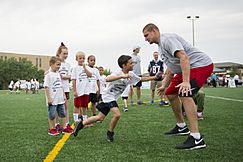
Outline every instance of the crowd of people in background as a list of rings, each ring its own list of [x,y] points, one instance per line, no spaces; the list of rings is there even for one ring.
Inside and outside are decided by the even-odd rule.
[[[217,87],[229,87],[233,88],[238,86],[241,85],[242,85],[242,83],[240,79],[238,74],[232,75],[232,76],[229,74],[222,74],[212,73],[211,78],[210,76],[207,80],[207,84],[208,86]]]
[[[24,90],[26,93],[26,94],[30,93],[34,94],[38,94],[38,90],[40,89],[40,84],[38,80],[38,79],[33,78],[30,80],[22,80],[18,79],[15,83],[14,80],[11,80],[8,87],[10,93],[16,92],[14,93],[19,94],[20,94],[20,90]]]

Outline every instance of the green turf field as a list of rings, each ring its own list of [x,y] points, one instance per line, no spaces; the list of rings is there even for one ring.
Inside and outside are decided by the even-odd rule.
[[[132,161],[160,162],[167,161],[221,161],[243,161],[243,101],[230,101],[206,97],[204,120],[199,122],[199,127],[206,140],[207,149],[188,151],[174,149],[175,145],[184,141],[187,137],[168,137],[162,134],[175,126],[175,121],[170,107],[161,107],[157,105],[137,106],[130,107],[129,112],[123,113],[115,131],[115,139],[114,143],[108,143],[105,139],[109,120],[111,116],[110,113],[103,123],[96,123],[93,127],[83,129],[76,138],[71,135],[54,161],[88,161],[86,162],[99,161]],[[43,161],[55,145],[63,136],[51,137],[47,134],[48,127],[47,116],[47,109],[45,105],[45,99],[43,91],[35,95],[22,93],[20,94],[10,94],[6,91],[0,91],[0,130],[1,134],[0,143],[0,161]],[[243,100],[243,88],[237,88],[233,89],[225,88],[208,88],[204,90],[208,96],[215,96]],[[150,95],[149,90],[142,91],[144,101],[149,101]],[[72,114],[73,102],[72,104],[72,97],[69,101],[70,114]]]

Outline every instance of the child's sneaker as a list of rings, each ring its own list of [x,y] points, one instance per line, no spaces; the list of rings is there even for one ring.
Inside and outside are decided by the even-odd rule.
[[[107,141],[109,142],[113,142],[114,140],[113,135],[114,137],[114,132],[110,132],[108,129],[107,134]]]
[[[154,101],[152,99],[150,102],[150,105],[153,105],[154,103]]]
[[[66,129],[63,129],[62,133],[65,134],[72,134],[73,132],[73,130],[68,129],[68,127],[64,128]]]
[[[140,105],[146,105],[144,102],[140,101],[138,101],[137,104]]]
[[[55,129],[49,129],[48,134],[52,136],[55,136],[59,134],[59,132]]]
[[[59,123],[55,126],[56,129],[59,133],[62,132],[63,129]]]
[[[73,131],[73,130],[69,124],[67,124],[66,128],[67,126],[67,130],[68,129],[72,131]]]
[[[127,106],[126,108],[125,106],[123,109],[124,112],[127,112],[128,110]]]
[[[197,112],[198,121],[199,120],[203,120],[203,112]]]
[[[169,105],[168,101],[165,101],[161,100],[159,104],[159,105],[164,106],[165,106]]]
[[[132,100],[130,103],[131,106],[134,106],[134,104]]]
[[[78,133],[84,126],[82,122],[83,121],[76,121],[74,125],[75,125],[75,128],[73,134],[75,138],[78,134]]]

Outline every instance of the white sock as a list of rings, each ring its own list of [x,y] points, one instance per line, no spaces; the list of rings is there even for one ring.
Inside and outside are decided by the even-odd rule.
[[[200,133],[190,133],[191,137],[192,136],[196,139],[200,139],[201,135],[200,137]]]
[[[74,122],[78,121],[78,113],[73,113]]]
[[[56,126],[60,123],[55,123],[55,127]]]
[[[83,119],[83,121],[87,120],[88,116],[89,115],[82,115]]]
[[[182,128],[186,126],[186,123],[184,122],[182,123],[177,123],[177,127],[178,125],[181,129]]]
[[[201,112],[197,112],[198,116],[202,116],[203,113]]]
[[[69,121],[68,123],[67,121],[66,126],[69,125]]]

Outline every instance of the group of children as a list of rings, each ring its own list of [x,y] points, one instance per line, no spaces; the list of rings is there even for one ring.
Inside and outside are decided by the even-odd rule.
[[[24,89],[26,93],[26,94],[30,92],[33,94],[37,94],[39,89],[39,85],[40,87],[38,79],[31,78],[33,79],[30,80],[22,81],[18,79],[15,83],[13,82],[15,81],[11,80],[8,87],[10,93],[12,93],[14,91],[18,94],[20,93],[20,89]],[[23,87],[20,86],[23,85]]]
[[[87,57],[88,65],[86,65],[85,60],[86,57],[84,52],[77,52],[76,55],[77,66],[73,67],[72,72],[69,64],[64,61],[68,55],[67,47],[62,43],[58,50],[56,57],[51,57],[50,62],[50,69],[45,75],[44,84],[48,108],[48,119],[50,127],[48,134],[52,135],[56,135],[62,132],[63,133],[74,134],[75,138],[77,136],[79,131],[86,126],[89,126],[93,123],[98,121],[102,122],[110,110],[113,114],[107,133],[107,140],[111,142],[113,141],[114,129],[120,117],[120,111],[116,101],[126,88],[129,89],[130,84],[135,84],[140,81],[147,81],[157,79],[162,76],[162,72],[154,76],[140,77],[133,73],[133,64],[131,56],[125,55],[120,56],[118,60],[118,64],[122,70],[113,73],[107,77],[103,76],[104,70],[101,66],[97,69],[95,66],[95,56],[91,55]],[[75,127],[74,131],[70,126],[68,116],[67,101],[69,98],[69,93],[70,91],[68,81],[72,81],[74,96],[74,103],[73,116]],[[88,102],[91,102],[93,116],[88,118],[87,113]],[[62,126],[59,124],[57,116],[62,119]],[[99,111],[98,116],[96,112],[96,107]],[[102,101],[97,106],[98,100]]]
[[[68,134],[72,134],[73,130],[69,123],[68,105],[66,101],[70,98],[70,86],[69,81],[72,81],[74,96],[74,104],[73,115],[74,123],[80,120],[87,120],[88,116],[87,113],[88,103],[91,102],[92,108],[92,112],[95,117],[96,113],[96,105],[102,93],[100,89],[105,87],[105,77],[103,76],[104,70],[102,66],[97,69],[94,65],[96,60],[94,55],[90,55],[87,59],[89,65],[86,65],[85,60],[85,53],[81,52],[76,52],[76,60],[78,64],[71,71],[71,66],[65,61],[68,56],[68,49],[62,42],[59,48],[58,48],[56,56],[52,57],[49,62],[51,68],[45,73],[44,85],[46,97],[48,108],[48,119],[50,128],[49,129],[48,134],[53,136],[62,133]],[[62,125],[59,124],[59,117],[62,121]]]

